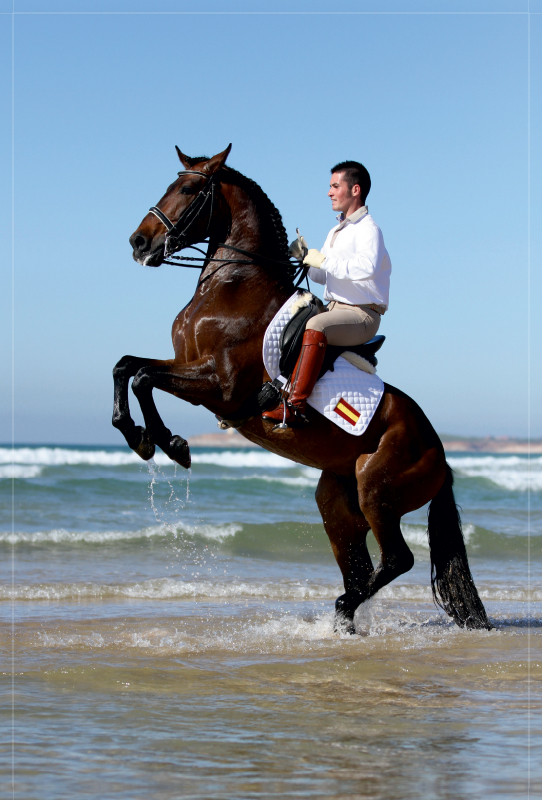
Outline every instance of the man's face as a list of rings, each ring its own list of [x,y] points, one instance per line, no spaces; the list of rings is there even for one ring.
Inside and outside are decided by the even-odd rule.
[[[330,188],[328,194],[332,202],[332,207],[334,211],[343,212],[343,213],[348,211],[354,199],[354,192],[349,188],[347,183],[344,179],[344,173],[333,173],[330,182]]]

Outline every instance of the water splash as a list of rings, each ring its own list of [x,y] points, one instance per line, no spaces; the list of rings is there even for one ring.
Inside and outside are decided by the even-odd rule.
[[[181,513],[189,502],[189,478],[187,478],[187,490],[186,499],[182,499],[177,493],[177,489],[162,468],[157,464],[153,458],[146,462],[149,475],[149,501],[156,520],[159,524],[164,526],[176,539],[179,534],[178,525]],[[167,485],[169,492],[162,511],[158,505],[158,500],[156,490],[162,481]],[[177,465],[175,465],[173,480],[177,479]],[[182,477],[179,480],[182,486]]]
[[[209,573],[213,573],[213,563],[218,555],[206,544],[202,552],[192,536],[195,531],[191,526],[182,522],[182,513],[191,502],[190,481],[191,469],[186,470],[186,494],[184,498],[180,496],[174,482],[177,477],[177,467],[175,463],[173,476],[171,480],[162,468],[158,465],[153,458],[146,462],[149,475],[149,502],[157,523],[165,528],[172,534],[173,540],[168,546],[171,553],[171,566],[179,566],[184,570],[189,568],[188,560],[191,568],[198,567]],[[166,484],[168,488],[168,496],[160,509],[157,490],[160,484]],[[178,478],[181,487],[184,479],[184,472],[182,477]],[[200,577],[200,572],[195,570],[193,577]]]

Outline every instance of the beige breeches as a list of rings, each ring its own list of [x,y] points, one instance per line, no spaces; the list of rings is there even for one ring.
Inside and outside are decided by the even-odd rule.
[[[324,312],[311,318],[306,325],[306,329],[316,330],[324,333],[329,345],[344,345],[351,346],[365,343],[374,337],[378,330],[381,318],[379,313],[365,306],[361,307],[347,304],[336,301],[331,301]]]

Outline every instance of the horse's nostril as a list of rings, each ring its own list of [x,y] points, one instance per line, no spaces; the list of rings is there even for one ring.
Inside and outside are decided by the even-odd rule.
[[[130,242],[134,250],[141,251],[146,247],[147,243],[147,238],[140,234],[135,234],[130,238]]]

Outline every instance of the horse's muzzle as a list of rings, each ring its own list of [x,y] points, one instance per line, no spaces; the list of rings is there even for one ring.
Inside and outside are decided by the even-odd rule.
[[[164,256],[164,242],[162,241],[159,246],[152,249],[153,238],[149,238],[139,231],[136,231],[129,239],[131,245],[133,249],[133,257],[136,262],[146,266],[158,266],[163,262]]]

